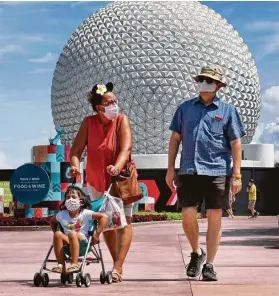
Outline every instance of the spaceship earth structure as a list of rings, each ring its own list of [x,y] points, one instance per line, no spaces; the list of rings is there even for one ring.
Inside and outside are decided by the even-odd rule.
[[[51,100],[52,113],[55,125],[64,128],[63,144],[71,144],[83,119],[93,112],[87,101],[87,94],[95,83],[105,84],[110,81],[114,83],[114,91],[119,101],[121,111],[128,115],[131,122],[133,137],[133,154],[162,154],[167,153],[170,133],[169,126],[174,113],[179,104],[198,95],[193,77],[199,73],[202,66],[214,64],[222,68],[228,86],[219,92],[220,98],[235,105],[239,111],[246,128],[247,134],[242,143],[250,143],[257,127],[260,109],[260,89],[258,72],[252,54],[238,32],[219,14],[198,2],[150,2],[113,2],[89,17],[74,31],[57,62],[52,83]]]

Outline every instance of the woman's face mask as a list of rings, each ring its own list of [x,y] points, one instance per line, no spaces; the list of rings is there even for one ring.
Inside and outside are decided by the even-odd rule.
[[[73,197],[70,198],[65,201],[65,205],[68,211],[75,211],[80,209],[81,205],[80,199],[78,198],[71,198]]]
[[[105,115],[107,119],[112,120],[116,118],[119,113],[119,107],[117,103],[113,104],[112,104],[103,108],[105,108],[104,116]]]
[[[205,79],[203,82],[198,82],[198,89],[199,93],[205,92],[210,93],[214,93],[216,90],[217,85],[214,83],[208,84]]]

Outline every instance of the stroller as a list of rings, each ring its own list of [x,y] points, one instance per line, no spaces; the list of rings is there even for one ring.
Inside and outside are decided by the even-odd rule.
[[[88,242],[84,256],[80,256],[78,259],[81,263],[81,267],[76,276],[75,281],[77,287],[82,287],[83,283],[88,288],[91,284],[91,277],[89,273],[84,273],[84,266],[93,263],[101,263],[102,267],[102,270],[100,274],[100,283],[103,284],[107,283],[110,284],[112,283],[112,272],[110,271],[106,272],[105,269],[102,254],[99,241],[96,245],[91,245],[92,238],[97,228],[97,221],[94,220],[93,224],[88,233],[89,238]],[[44,270],[51,272],[53,272],[52,270],[47,268],[46,264],[49,262],[58,262],[55,260],[48,259],[51,253],[53,248],[53,244],[49,250],[39,272],[35,273],[33,281],[35,286],[40,286],[41,284],[45,287],[47,287],[49,283],[49,278],[48,273],[44,273]],[[66,284],[67,281],[71,285],[74,281],[74,277],[73,273],[66,274],[62,272],[60,278],[61,284]],[[68,245],[64,245],[64,251],[66,259],[64,263],[70,262],[71,257],[70,257]],[[94,257],[87,257],[90,251]]]

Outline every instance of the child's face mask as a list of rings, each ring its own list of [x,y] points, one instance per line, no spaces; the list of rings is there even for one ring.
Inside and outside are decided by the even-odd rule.
[[[80,199],[78,198],[71,198],[73,197],[70,198],[65,201],[65,205],[68,211],[75,211],[80,209],[81,205]]]

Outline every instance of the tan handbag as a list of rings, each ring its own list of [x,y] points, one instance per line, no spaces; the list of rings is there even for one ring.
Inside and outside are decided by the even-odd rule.
[[[112,178],[113,183],[111,187],[110,194],[113,196],[120,197],[123,201],[123,205],[128,205],[133,203],[139,200],[143,197],[143,193],[139,185],[137,178],[137,174],[135,165],[131,159],[131,155],[130,153],[129,160],[124,168],[125,169],[121,171],[120,175]],[[116,145],[118,129],[118,123],[116,129],[114,143],[113,159],[115,160],[116,153],[116,149],[117,145]]]

